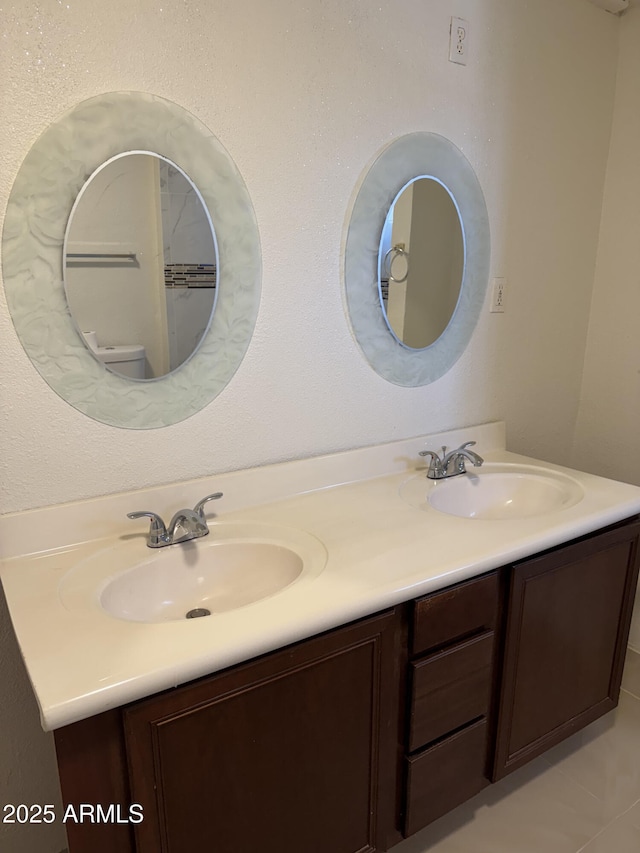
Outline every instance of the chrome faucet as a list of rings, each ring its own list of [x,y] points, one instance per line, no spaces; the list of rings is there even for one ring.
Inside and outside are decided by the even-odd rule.
[[[167,528],[160,516],[150,511],[141,511],[128,513],[127,518],[134,519],[148,516],[151,520],[147,542],[147,546],[151,548],[158,548],[187,541],[207,535],[209,531],[204,510],[204,506],[208,501],[220,499],[223,495],[222,491],[208,495],[200,500],[192,510],[188,508],[179,510],[174,514]]]
[[[426,450],[418,452],[420,456],[429,456],[430,460],[427,474],[427,478],[437,480],[466,473],[466,461],[470,462],[476,467],[482,466],[484,459],[468,448],[476,444],[473,440],[465,443],[458,448],[447,453],[447,448],[443,445],[441,457],[436,451]]]

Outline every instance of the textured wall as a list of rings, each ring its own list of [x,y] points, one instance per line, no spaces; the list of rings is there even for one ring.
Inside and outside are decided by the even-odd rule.
[[[55,0],[12,0],[3,7],[0,121],[0,213],[23,156],[46,125],[77,102],[102,91],[135,89],[157,93],[189,109],[217,134],[236,161],[252,195],[261,235],[264,265],[262,305],[253,342],[237,375],[216,401],[187,422],[149,434],[116,429],[90,421],[59,399],[32,369],[3,311],[0,332],[0,430],[11,450],[2,454],[0,511],[10,511],[397,438],[495,418],[506,418],[513,448],[557,458],[569,447],[577,403],[612,102],[618,20],[581,0],[482,0],[376,3],[371,0],[329,0],[320,4],[218,0],[208,4],[154,0],[66,3]],[[510,277],[509,310],[503,317],[485,312],[469,350],[447,376],[425,389],[396,388],[379,378],[362,358],[344,315],[340,283],[341,251],[349,207],[362,174],[385,144],[401,133],[430,130],[451,138],[474,165],[487,198],[493,241],[492,273]],[[469,67],[447,62],[449,15],[467,15],[473,30]]]
[[[383,4],[369,0],[325,0],[308,4],[292,0],[212,0],[198,4],[187,0],[68,0],[9,0],[2,6],[0,71],[0,216],[23,156],[47,124],[80,100],[108,90],[150,91],[183,105],[214,131],[236,161],[252,196],[260,230],[264,264],[262,304],[253,341],[239,372],[217,400],[187,422],[150,433],[120,430],[91,421],[63,402],[44,384],[19,345],[0,295],[0,511],[7,512],[274,461],[348,448],[499,418],[506,419],[511,449],[557,460],[567,457],[577,410],[615,83],[618,19],[581,0],[403,0]],[[510,279],[505,315],[484,313],[469,348],[450,373],[427,388],[407,389],[387,384],[363,360],[344,315],[340,282],[341,252],[350,206],[362,174],[389,140],[413,130],[433,131],[451,139],[473,164],[485,192],[492,230],[492,273]],[[54,795],[50,740],[43,738],[31,713],[20,661],[1,612],[2,744],[20,743],[21,773],[0,763],[0,802],[44,797],[37,780]],[[471,24],[471,53],[467,68],[447,62],[449,15],[464,15]],[[60,847],[58,836],[18,846],[0,843],[15,853],[50,853]]]

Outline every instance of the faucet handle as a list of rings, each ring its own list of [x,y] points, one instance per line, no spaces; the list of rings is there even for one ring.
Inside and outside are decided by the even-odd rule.
[[[223,497],[223,492],[217,492],[209,495],[198,501],[194,508],[194,512],[200,516],[205,521],[204,506],[208,501],[219,499]]]
[[[467,449],[477,444],[475,441],[468,441],[462,445],[459,449],[460,452],[467,456],[473,463],[475,467],[480,467],[484,463],[484,459],[480,455],[475,452]]]
[[[423,457],[429,456],[430,460],[428,469],[427,478],[432,479],[439,479],[442,475],[443,470],[442,465],[442,461],[436,451],[428,450],[419,451],[419,455]]]
[[[148,537],[148,543],[149,547],[159,547],[166,543],[167,531],[164,523],[161,517],[155,513],[150,511],[138,511],[126,514],[129,519],[135,519],[148,516],[151,520]]]

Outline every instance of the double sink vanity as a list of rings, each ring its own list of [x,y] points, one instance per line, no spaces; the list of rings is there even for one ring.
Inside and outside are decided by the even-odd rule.
[[[1,520],[6,556],[0,572],[16,633],[41,711],[43,727],[54,730],[63,798],[69,803],[120,804],[122,822],[67,824],[70,851],[152,852],[193,850],[334,853],[387,850],[617,704],[638,571],[640,489],[508,453],[502,423],[481,426],[133,493],[7,516]],[[214,488],[225,495],[205,508],[210,535],[161,548],[147,547],[147,520],[126,520],[127,512],[151,510],[166,517],[179,506],[192,506]],[[458,475],[430,480],[418,453],[426,448],[457,447],[473,439],[484,463]],[[142,806],[143,821],[126,820],[131,803]]]
[[[46,729],[54,731],[64,802],[107,818],[66,823],[70,853],[186,853],[194,850],[221,853],[361,853],[387,850],[616,705],[637,580],[640,489],[508,453],[503,423],[488,425],[0,517],[1,577],[16,634]],[[46,128],[26,156],[12,188],[2,234],[2,278],[15,330],[34,367],[57,394],[79,412],[109,427],[148,430],[178,424],[211,405],[239,369],[252,337],[261,298],[261,242],[249,192],[230,154],[199,119],[164,98],[140,92],[110,92],[82,101]],[[354,342],[379,378],[410,390],[396,398],[404,414],[388,431],[416,422],[415,390],[445,376],[469,345],[485,305],[490,263],[489,215],[475,169],[453,142],[435,133],[416,131],[389,141],[362,177],[349,216],[343,254],[343,297]],[[202,306],[193,350],[172,352],[174,288]],[[197,240],[167,240],[172,195],[181,203],[197,196]],[[96,350],[146,352],[143,375],[99,360]],[[94,200],[120,177],[126,191],[90,216]],[[145,198],[137,186],[148,189],[144,216],[129,217],[131,205]]]

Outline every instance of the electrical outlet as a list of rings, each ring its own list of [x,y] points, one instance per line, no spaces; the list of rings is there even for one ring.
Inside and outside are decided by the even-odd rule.
[[[492,296],[490,309],[491,313],[504,313],[505,309],[507,278],[494,278],[492,284]]]
[[[467,65],[468,48],[469,26],[467,21],[461,18],[455,17],[451,17],[450,32],[449,61],[458,64]]]

